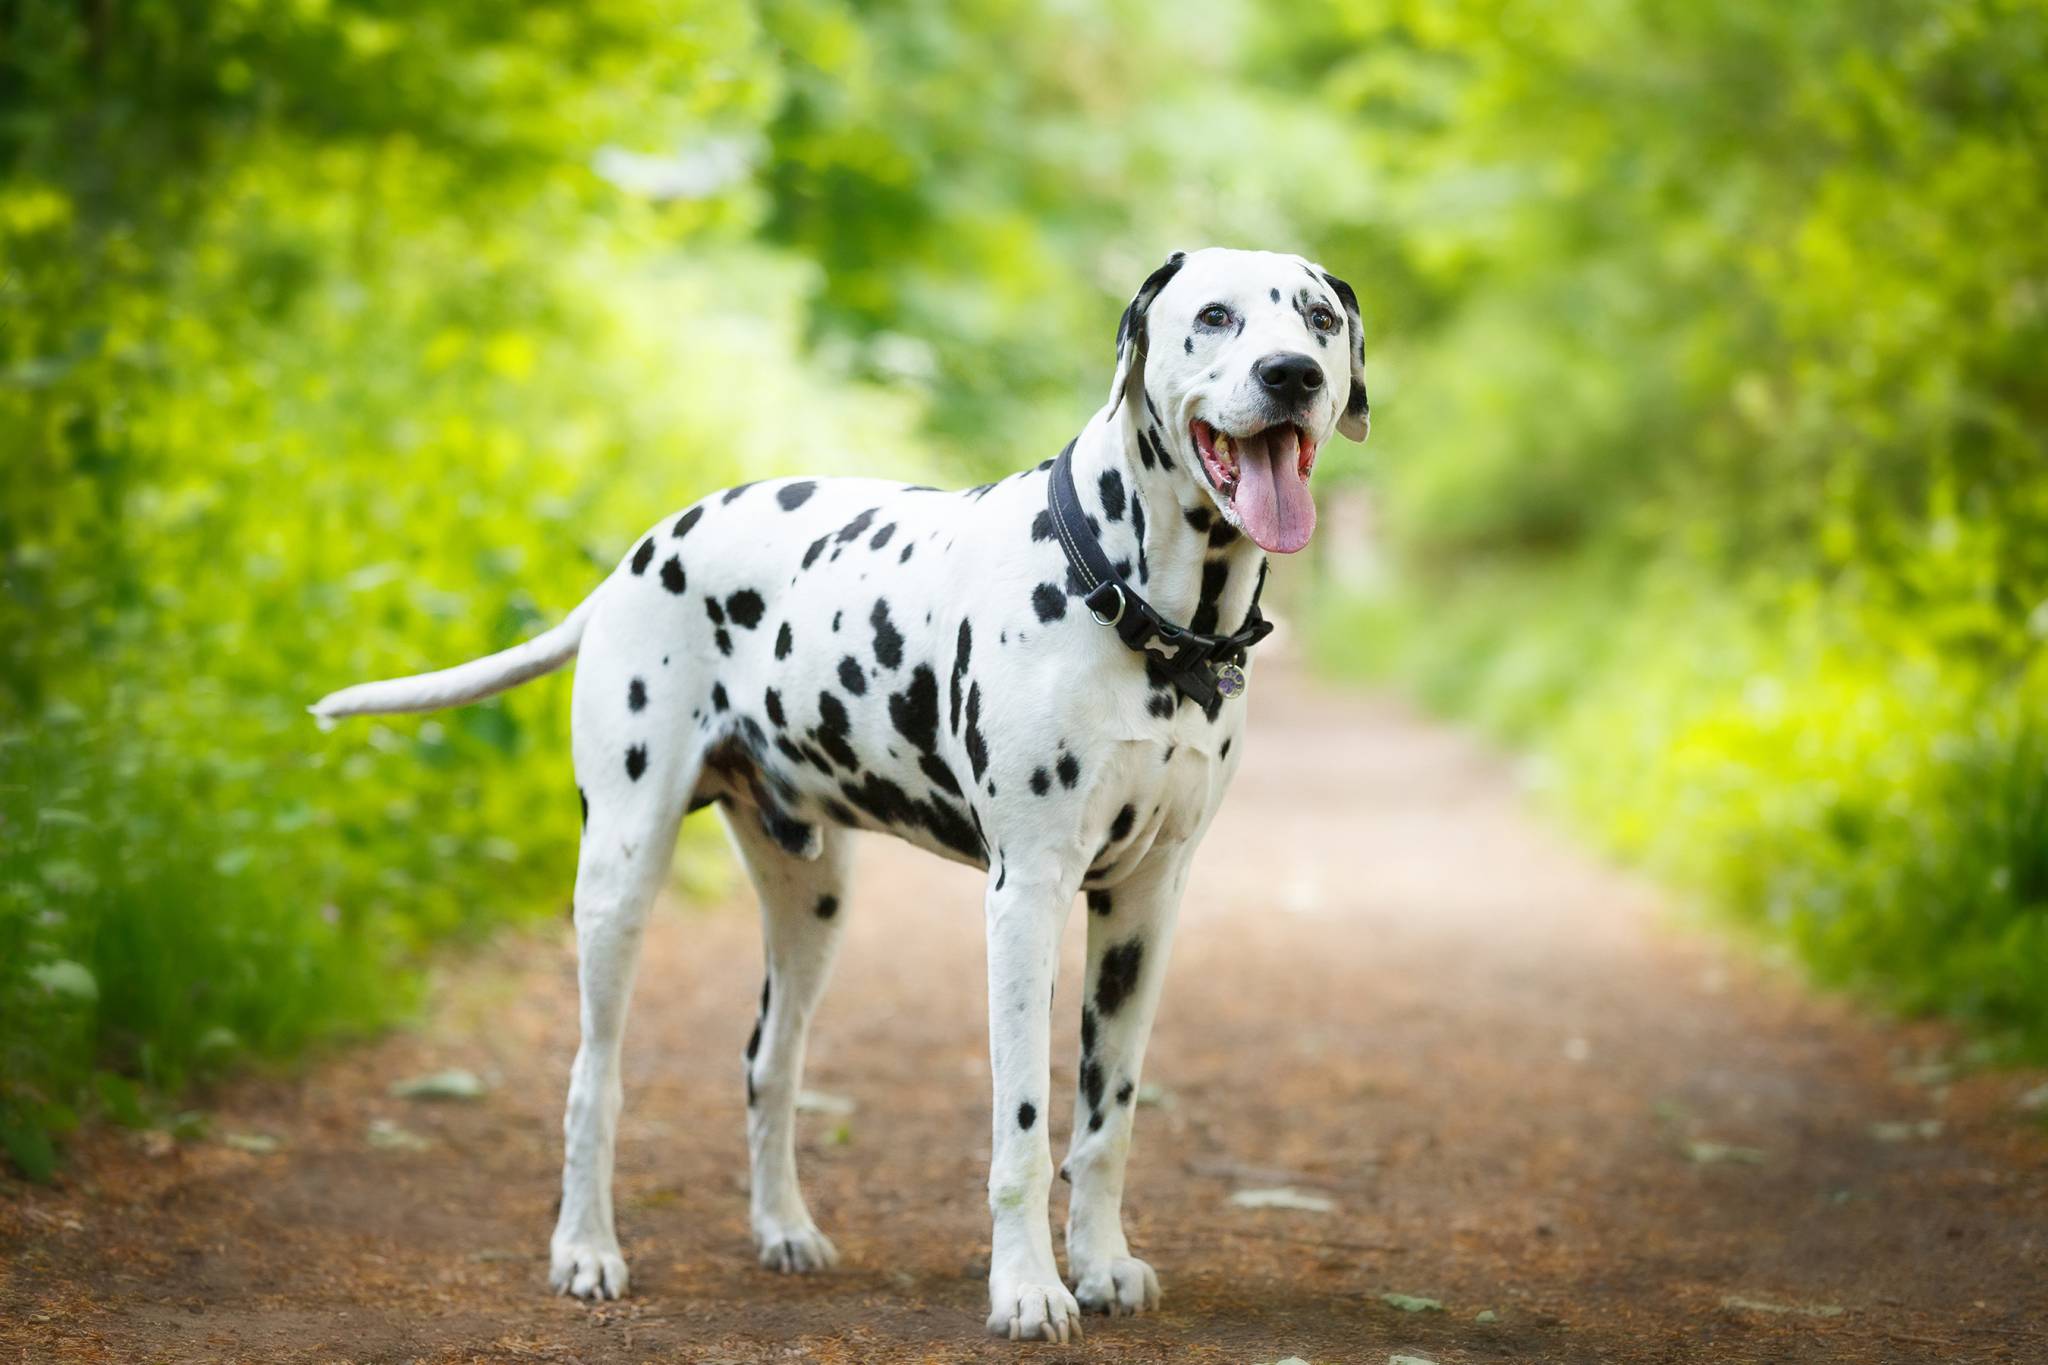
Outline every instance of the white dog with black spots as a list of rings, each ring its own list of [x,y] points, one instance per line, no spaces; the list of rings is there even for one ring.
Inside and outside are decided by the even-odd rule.
[[[1120,1210],[1136,1093],[1189,863],[1241,757],[1242,696],[1191,700],[1161,667],[1093,619],[1047,515],[1049,462],[962,493],[866,479],[782,479],[718,492],[651,529],[564,622],[521,646],[441,672],[350,687],[315,704],[318,718],[428,710],[482,699],[581,657],[572,692],[573,755],[585,823],[573,898],[581,981],[581,1041],[568,1086],[562,1202],[551,1244],[551,1284],[564,1293],[609,1300],[628,1288],[611,1199],[622,1035],[643,929],[686,811],[717,803],[760,899],[767,966],[757,1026],[745,1049],[753,1233],[763,1265],[789,1273],[826,1269],[838,1254],[809,1214],[795,1171],[793,1117],[809,1027],[845,917],[849,833],[876,830],[984,869],[992,1096],[990,1333],[1063,1342],[1080,1331],[1080,1310],[1135,1314],[1159,1305],[1158,1277],[1128,1246]],[[1272,553],[1301,550],[1316,524],[1309,475],[1332,431],[1363,441],[1369,426],[1358,306],[1350,287],[1297,256],[1215,249],[1175,255],[1145,281],[1123,316],[1110,396],[1070,447],[1074,480],[1092,529],[1118,573],[1164,617],[1210,635],[1238,629],[1250,617]],[[1058,945],[1076,892],[1085,892],[1088,946],[1077,1107],[1062,1173],[1072,1181],[1063,1282],[1050,1234],[1049,1027]]]

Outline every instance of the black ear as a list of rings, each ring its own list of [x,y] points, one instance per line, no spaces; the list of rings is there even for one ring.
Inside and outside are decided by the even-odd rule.
[[[1144,363],[1148,345],[1147,313],[1155,297],[1179,271],[1186,253],[1177,251],[1147,277],[1124,311],[1118,327],[1116,347],[1117,361],[1112,383],[1110,408],[1112,415],[1132,384],[1142,389]]]
[[[1354,290],[1344,281],[1325,273],[1321,276],[1338,296],[1346,312],[1351,348],[1351,385],[1344,413],[1339,418],[1338,429],[1344,436],[1355,441],[1364,441],[1369,431],[1369,404],[1364,371],[1362,322],[1358,303]]]

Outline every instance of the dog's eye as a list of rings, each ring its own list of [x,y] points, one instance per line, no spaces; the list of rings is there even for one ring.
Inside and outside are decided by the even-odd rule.
[[[1320,332],[1332,332],[1338,323],[1334,312],[1326,306],[1317,305],[1309,311],[1310,325]]]
[[[1211,304],[1203,308],[1197,315],[1197,320],[1205,326],[1214,327],[1228,326],[1232,318],[1229,309],[1222,304]]]

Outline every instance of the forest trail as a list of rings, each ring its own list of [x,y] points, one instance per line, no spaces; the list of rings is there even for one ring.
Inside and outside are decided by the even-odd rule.
[[[804,1116],[800,1157],[813,1209],[844,1255],[837,1272],[799,1280],[758,1270],[748,1247],[740,1059],[759,987],[758,931],[743,893],[704,911],[663,906],[651,928],[628,1037],[617,1203],[634,1296],[597,1308],[548,1295],[545,1279],[566,1071],[575,1042],[574,950],[567,929],[515,936],[443,972],[421,1028],[332,1056],[295,1079],[243,1078],[205,1096],[212,1136],[184,1143],[109,1130],[82,1139],[57,1189],[0,1181],[0,1360],[1139,1361],[1485,1362],[2048,1361],[2048,1132],[2014,1107],[2034,1078],[1929,1066],[1943,1032],[1881,1023],[1670,923],[1644,886],[1599,864],[1532,815],[1501,760],[1393,703],[1323,690],[1278,670],[1257,679],[1244,769],[1198,860],[1146,1078],[1165,1095],[1141,1111],[1127,1194],[1132,1242],[1165,1283],[1163,1314],[1089,1324],[1080,1345],[1021,1347],[984,1340],[988,1118],[978,877],[881,839],[864,841],[840,963],[814,1032],[808,1086],[855,1107]],[[1081,926],[1071,920],[1055,1036],[1054,1150],[1063,1150],[1074,1077]],[[491,1081],[480,1100],[392,1099],[395,1080],[459,1066]],[[1232,1194],[1285,1185],[1328,1210],[1239,1207]]]

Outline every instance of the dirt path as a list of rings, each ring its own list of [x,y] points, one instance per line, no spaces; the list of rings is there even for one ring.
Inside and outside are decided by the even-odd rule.
[[[1133,1242],[1163,1273],[1163,1315],[1093,1325],[1079,1347],[1024,1347],[1035,1359],[1385,1362],[1391,1353],[1459,1361],[2048,1361],[2048,1135],[2012,1107],[2030,1077],[1902,1073],[1939,1035],[1879,1025],[1660,924],[1644,890],[1577,853],[1520,807],[1502,764],[1392,705],[1337,697],[1273,676],[1254,691],[1253,749],[1200,859],[1147,1076],[1171,1101],[1142,1112],[1128,1193]],[[563,1084],[574,1041],[573,959],[566,931],[509,942],[451,973],[423,1030],[343,1055],[298,1081],[243,1081],[209,1098],[216,1132],[275,1136],[271,1154],[205,1141],[153,1152],[131,1134],[91,1137],[59,1191],[0,1185],[0,1360],[1011,1360],[1020,1348],[983,1341],[987,1096],[976,877],[878,839],[865,846],[841,964],[815,1033],[810,1085],[856,1102],[852,1116],[808,1115],[802,1154],[813,1207],[846,1256],[839,1272],[804,1280],[770,1277],[748,1255],[739,1053],[751,1025],[760,954],[750,905],[657,916],[630,1027],[617,1193],[635,1297],[595,1310],[544,1292]],[[392,1080],[453,1065],[497,1080],[481,1102],[429,1104],[388,1098]],[[1233,1207],[1233,1191],[1281,1184],[1330,1200],[1327,1213]],[[1061,1009],[1054,1095],[1072,1094],[1076,1021]],[[428,1140],[424,1151],[373,1147],[365,1127],[380,1117]],[[1439,1299],[1444,1311],[1402,1312],[1385,1292]],[[1078,980],[1078,914],[1063,979]]]

